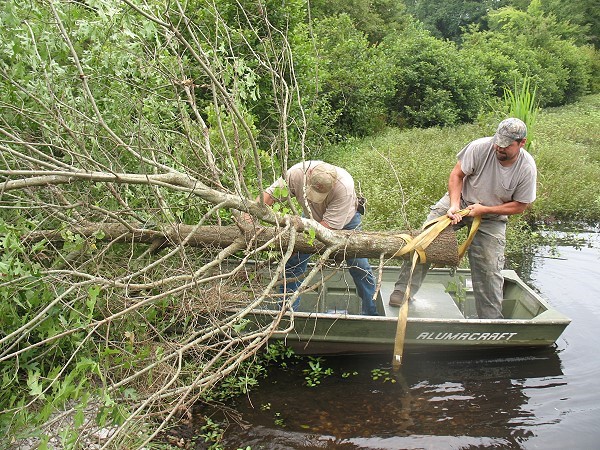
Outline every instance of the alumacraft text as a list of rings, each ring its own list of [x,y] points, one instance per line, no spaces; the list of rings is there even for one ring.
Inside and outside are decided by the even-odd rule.
[[[497,341],[498,340],[509,340],[518,334],[516,333],[484,333],[478,332],[462,333],[440,332],[437,333],[433,332],[422,332],[417,337],[417,339],[424,340],[466,340],[470,341],[491,340]]]

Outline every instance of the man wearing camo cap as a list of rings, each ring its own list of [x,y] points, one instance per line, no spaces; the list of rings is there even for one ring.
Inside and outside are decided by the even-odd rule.
[[[455,229],[465,226],[471,227],[474,217],[481,216],[482,220],[468,251],[478,318],[492,319],[502,318],[503,278],[501,271],[504,265],[505,235],[508,216],[521,213],[535,200],[537,171],[534,159],[524,148],[526,142],[527,130],[525,123],[516,118],[507,118],[500,123],[494,136],[481,138],[471,142],[457,154],[458,161],[450,174],[447,194],[432,207],[427,221],[446,215],[451,218]],[[390,297],[390,306],[400,306],[403,301],[410,273],[410,264],[404,263],[398,280]],[[416,294],[429,268],[427,263],[417,265],[414,271],[410,291],[411,295]],[[465,208],[471,210],[465,218],[455,213]]]
[[[327,228],[337,230],[361,229],[361,215],[358,211],[358,201],[353,178],[345,169],[320,161],[302,161],[289,168],[285,175],[274,182],[263,194],[263,200],[268,205],[272,205],[277,201],[285,200],[281,190],[287,186],[289,195],[296,198],[302,207],[304,216],[312,218]],[[362,315],[378,315],[373,299],[375,292],[375,280],[368,258],[347,258],[346,262],[356,287],[357,293],[361,299]],[[280,289],[282,293],[296,291],[302,280],[300,278],[307,268],[308,261],[311,255],[296,252],[292,255],[285,266],[285,282]],[[296,310],[300,302],[298,298],[292,308]]]

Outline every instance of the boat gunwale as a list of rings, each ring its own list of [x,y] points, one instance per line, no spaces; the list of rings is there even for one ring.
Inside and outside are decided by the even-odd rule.
[[[554,319],[540,319],[536,317],[529,319],[490,319],[466,318],[462,319],[450,318],[424,318],[408,317],[406,321],[417,323],[438,323],[461,324],[476,324],[487,325],[485,324],[504,325],[508,324],[521,325],[528,324],[545,325],[570,324],[571,319],[565,316],[553,309],[544,312],[561,316]],[[336,313],[310,312],[294,312],[292,317],[308,320],[317,320],[319,319],[333,321],[341,320],[346,321],[392,322],[398,321],[398,318],[394,316],[369,316],[356,314]],[[278,311],[262,309],[258,310],[254,309],[249,313],[254,315],[259,314],[274,316],[281,313]],[[291,319],[290,313],[284,313],[283,317]]]

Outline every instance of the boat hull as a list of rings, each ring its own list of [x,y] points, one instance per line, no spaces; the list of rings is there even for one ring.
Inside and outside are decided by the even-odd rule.
[[[553,345],[571,320],[553,308],[531,289],[512,271],[505,271],[505,297],[503,307],[504,319],[479,319],[474,316],[474,298],[470,284],[470,273],[464,270],[455,272],[445,269],[433,269],[427,277],[423,287],[410,304],[404,343],[405,352],[427,352],[546,347]],[[319,291],[303,295],[300,311],[280,315],[278,310],[255,310],[246,318],[258,326],[265,326],[278,320],[277,330],[272,334],[271,340],[280,340],[300,354],[392,354],[394,350],[399,308],[389,306],[387,302],[398,273],[398,267],[386,267],[380,275],[381,282],[377,303],[380,316],[364,316],[356,313],[360,307],[360,301],[353,290],[354,285],[343,272],[336,277],[330,277]]]

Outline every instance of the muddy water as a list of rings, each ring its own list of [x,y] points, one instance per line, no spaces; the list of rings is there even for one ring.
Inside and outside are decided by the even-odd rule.
[[[385,358],[330,358],[320,361],[320,367],[333,370],[332,374],[321,379],[317,387],[308,387],[305,378],[306,362],[273,371],[260,387],[230,406],[234,409],[222,448],[281,449],[468,449],[481,448],[522,449],[600,449],[600,238],[599,233],[581,233],[586,242],[580,247],[558,246],[558,255],[544,248],[533,259],[533,268],[525,277],[551,304],[573,319],[554,349],[524,353],[436,356],[406,355],[401,374],[392,373],[390,361]]]

